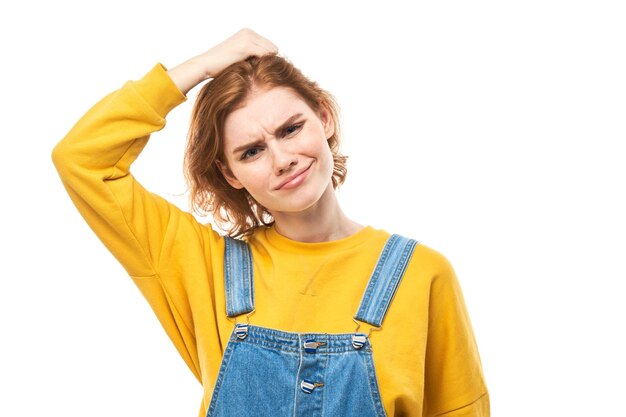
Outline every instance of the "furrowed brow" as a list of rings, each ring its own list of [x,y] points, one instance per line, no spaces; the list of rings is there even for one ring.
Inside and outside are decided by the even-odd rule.
[[[297,119],[303,115],[302,113],[298,113],[290,117],[278,127],[274,130],[274,135],[277,136],[286,128]],[[233,155],[241,151],[249,148],[259,144],[263,142],[262,140],[257,140],[252,142],[242,145],[238,147],[233,150]]]

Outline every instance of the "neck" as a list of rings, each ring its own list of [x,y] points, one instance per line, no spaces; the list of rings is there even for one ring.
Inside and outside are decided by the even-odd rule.
[[[316,204],[308,209],[302,212],[293,213],[289,212],[279,212],[273,213],[276,231],[281,235],[292,240],[309,243],[330,241],[345,238],[361,230],[363,226],[349,219],[342,211],[337,200],[335,192],[331,183]]]

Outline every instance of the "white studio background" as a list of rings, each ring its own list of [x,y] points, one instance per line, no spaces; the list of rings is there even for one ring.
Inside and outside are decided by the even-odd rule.
[[[375,2],[237,2],[143,1],[76,2],[5,2],[0,11],[2,43],[2,165],[0,324],[2,339],[0,346],[0,416],[29,416],[40,412],[53,416],[196,416],[202,391],[124,270],[90,231],[67,196],[50,160],[51,149],[93,103],[129,79],[138,79],[158,61],[170,67],[211,47],[245,26],[272,40],[293,63],[337,97],[342,109],[346,153],[350,155],[348,180],[338,194],[348,215],[360,222],[412,237],[441,252],[451,261],[461,282],[479,346],[495,416],[618,415],[623,406],[626,343],[624,339],[625,221],[626,15],[622,1],[501,1]],[[171,112],[166,129],[156,134],[132,168],[142,185],[187,210],[182,161],[186,128],[196,88],[187,102]]]

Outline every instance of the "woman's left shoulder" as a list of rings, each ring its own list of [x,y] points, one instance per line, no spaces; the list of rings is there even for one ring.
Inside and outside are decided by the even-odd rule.
[[[408,264],[407,269],[414,272],[418,271],[431,275],[437,275],[454,273],[452,265],[448,258],[443,253],[431,246],[408,234],[396,233],[392,233],[403,238],[414,242],[414,246],[412,251],[411,258]],[[389,232],[388,234],[390,238],[393,235]]]
[[[447,258],[440,252],[412,235],[394,231],[393,232],[382,229],[372,228],[376,230],[381,238],[384,237],[388,241],[394,236],[398,237],[406,241],[412,241],[414,247],[413,252],[413,258],[417,257],[423,260],[428,260],[431,264],[432,262],[441,263],[448,263]]]

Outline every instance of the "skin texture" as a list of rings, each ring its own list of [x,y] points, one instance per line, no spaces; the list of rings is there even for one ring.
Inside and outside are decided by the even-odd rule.
[[[227,117],[224,130],[225,136],[225,152],[229,169],[222,166],[222,171],[231,185],[236,188],[245,188],[256,200],[270,211],[274,217],[316,209],[316,205],[321,204],[320,199],[324,193],[333,191],[331,179],[333,168],[332,155],[326,140],[334,133],[334,123],[326,111],[320,119],[293,91],[283,87],[269,89],[258,90],[251,95],[243,107],[233,112]],[[284,187],[277,189],[284,181],[306,168],[306,178],[298,185],[292,188]],[[302,114],[277,132],[275,130],[292,116]],[[232,151],[242,146],[247,147],[236,152]]]

